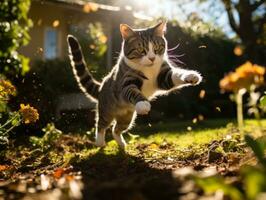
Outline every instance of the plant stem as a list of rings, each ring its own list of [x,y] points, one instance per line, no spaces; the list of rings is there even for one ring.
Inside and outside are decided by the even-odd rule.
[[[9,124],[16,118],[20,115],[17,113],[13,116],[13,117],[5,122],[5,124],[1,125],[0,124],[0,129],[2,129]]]
[[[236,98],[237,110],[237,117],[238,127],[240,131],[240,133],[243,133],[244,122],[243,118],[244,120],[243,115],[243,97],[242,99],[244,92],[240,90],[239,90],[235,93]]]
[[[8,135],[9,132],[17,126],[12,125],[12,126],[3,133],[3,135]]]

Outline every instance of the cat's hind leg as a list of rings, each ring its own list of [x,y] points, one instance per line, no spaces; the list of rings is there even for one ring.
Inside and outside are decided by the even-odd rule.
[[[126,146],[127,145],[124,139],[123,134],[125,132],[130,129],[133,123],[134,123],[135,115],[136,114],[131,113],[129,114],[125,115],[127,116],[120,117],[116,119],[116,123],[114,124],[112,133],[113,137],[118,144],[120,148],[124,149]]]
[[[95,145],[99,147],[104,147],[106,145],[105,138],[106,130],[110,125],[112,121],[113,120],[109,117],[104,116],[100,114],[97,120],[96,125],[96,130],[95,141]]]
[[[96,130],[95,143],[95,145],[99,147],[103,147],[106,146],[105,137],[106,130],[102,128],[103,129]]]

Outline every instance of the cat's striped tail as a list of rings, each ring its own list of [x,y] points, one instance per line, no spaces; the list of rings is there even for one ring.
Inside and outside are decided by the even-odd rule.
[[[94,99],[98,99],[100,83],[96,81],[88,70],[82,53],[81,48],[78,41],[74,36],[70,35],[68,35],[67,39],[69,48],[70,58],[73,71],[73,72],[78,83],[81,89],[81,90]]]

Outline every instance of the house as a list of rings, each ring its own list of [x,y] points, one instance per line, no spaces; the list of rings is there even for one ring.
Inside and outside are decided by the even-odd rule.
[[[119,29],[119,23],[128,23],[132,24],[135,17],[133,12],[127,7],[123,8],[119,7],[78,0],[32,0],[31,7],[29,11],[29,16],[32,20],[34,25],[30,30],[29,33],[31,37],[30,43],[25,47],[21,47],[20,52],[31,59],[31,63],[36,60],[57,59],[65,59],[68,55],[68,50],[66,40],[67,35],[77,28],[84,29],[89,23],[100,22],[104,29],[104,33],[107,37],[107,52],[106,54],[107,66],[112,66],[113,60],[112,55],[113,48],[112,43],[115,33],[115,29]]]
[[[119,23],[127,23],[132,24],[134,20],[138,16],[134,16],[134,12],[128,7],[120,7],[101,4],[86,1],[76,0],[32,0],[31,7],[29,11],[29,16],[33,22],[33,26],[29,32],[31,38],[28,45],[20,48],[20,53],[30,58],[30,62],[31,66],[36,60],[47,60],[56,59],[63,60],[68,59],[68,49],[66,39],[68,34],[75,32],[76,28],[85,32],[85,28],[91,23],[100,22],[103,28],[104,35],[106,36],[107,51],[105,61],[106,59],[106,66],[111,67],[115,61],[115,54],[118,50],[118,46],[114,47],[113,41],[121,38],[119,31]],[[86,99],[83,93],[67,93],[54,97],[57,105],[54,113],[59,120],[63,111],[83,109],[90,110],[96,105]]]

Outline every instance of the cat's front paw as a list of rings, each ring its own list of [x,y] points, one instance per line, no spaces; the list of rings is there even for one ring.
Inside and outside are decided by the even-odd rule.
[[[135,107],[137,114],[143,115],[148,114],[151,108],[151,106],[149,102],[147,101],[141,101],[137,103]]]
[[[202,77],[198,72],[194,71],[192,71],[185,75],[184,80],[185,83],[188,83],[193,85],[197,85],[202,81]]]

